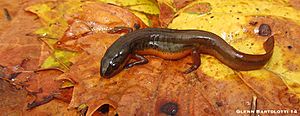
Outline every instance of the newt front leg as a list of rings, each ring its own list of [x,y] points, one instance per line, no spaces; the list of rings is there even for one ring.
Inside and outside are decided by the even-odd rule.
[[[136,54],[135,54],[131,57],[137,61],[135,61],[130,63],[125,66],[125,68],[130,68],[136,65],[147,64],[148,63],[148,59],[147,59],[144,57],[140,55]]]

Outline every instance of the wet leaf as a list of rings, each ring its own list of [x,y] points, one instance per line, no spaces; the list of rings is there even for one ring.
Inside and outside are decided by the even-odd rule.
[[[35,36],[34,37],[31,33],[41,26],[41,25],[34,15],[24,11],[25,7],[37,1],[31,1],[33,2],[19,3],[13,2],[16,4],[20,4],[20,9],[16,15],[11,22],[12,26],[8,27],[3,33],[3,35],[1,31],[0,40],[1,46],[0,53],[2,57],[0,61],[1,67],[1,72],[2,76],[1,79],[9,81],[13,85],[19,88],[23,88],[28,92],[27,96],[35,95],[35,98],[31,97],[29,100],[25,100],[21,107],[19,111],[26,114],[27,113],[27,104],[30,103],[39,104],[46,103],[47,100],[43,101],[43,98],[50,99],[53,94],[57,94],[61,91],[58,90],[60,86],[59,83],[53,81],[54,77],[61,74],[61,71],[58,71],[58,74],[54,72],[50,73],[45,73],[41,74],[36,72],[42,71],[38,69],[44,60],[48,57],[51,50],[48,46]],[[33,111],[33,113],[44,112],[47,110],[41,110]],[[10,112],[9,109],[5,109],[5,112]],[[53,44],[50,39],[49,43]],[[61,104],[56,102],[56,105]],[[55,105],[53,108],[58,108]],[[47,111],[52,112],[52,109]],[[6,98],[10,98],[5,95]],[[33,102],[34,98],[36,101]],[[5,105],[6,103],[2,104]]]
[[[83,115],[178,115],[237,115],[236,110],[248,110],[253,107],[253,100],[256,104],[256,109],[293,110],[300,110],[299,97],[300,93],[299,84],[300,61],[298,57],[300,48],[298,37],[300,36],[299,13],[292,1],[282,0],[273,1],[247,0],[228,1],[218,0],[163,0],[144,0],[140,1],[132,0],[118,1],[97,0],[111,3],[107,4],[101,2],[81,1],[65,1],[40,3],[26,8],[37,15],[41,20],[31,19],[24,20],[16,18],[13,22],[17,26],[7,30],[0,38],[1,46],[0,53],[3,57],[0,61],[0,77],[15,82],[26,84],[27,90],[37,97],[29,106],[39,106],[27,112],[36,113],[42,115],[59,115],[64,114],[75,115],[76,109]],[[136,24],[140,24],[142,29],[146,27],[143,22],[149,25],[160,25],[164,27],[179,29],[198,29],[210,31],[219,35],[236,49],[249,54],[261,54],[265,52],[262,45],[268,37],[259,36],[258,29],[261,24],[269,25],[276,42],[273,56],[269,62],[263,69],[250,71],[234,71],[210,55],[201,55],[201,65],[199,69],[189,74],[181,73],[188,68],[192,60],[190,56],[176,61],[170,61],[151,56],[145,56],[150,60],[148,64],[137,66],[124,70],[112,78],[108,79],[101,78],[99,73],[100,61],[109,46],[123,34],[118,33],[114,34],[107,32],[115,27],[121,26],[126,27],[132,27]],[[15,30],[25,26],[32,32],[37,26],[33,29],[29,24],[33,21],[41,21],[43,26],[36,33],[47,38],[30,38],[25,36],[24,30]],[[67,105],[52,99],[59,99],[69,103],[68,108],[73,111],[66,111]],[[63,72],[52,68],[63,67],[69,69]],[[46,113],[44,109],[51,109]],[[155,15],[160,14],[158,19]],[[22,50],[27,53],[18,52]],[[31,14],[26,17],[33,17]]]
[[[43,63],[41,66],[42,69],[53,68],[57,68],[65,70],[68,70],[68,68],[71,64],[70,59],[74,58],[77,54],[76,52],[67,51],[61,50],[55,50],[53,54],[54,55],[49,56]]]
[[[211,8],[210,12],[202,15],[191,13],[193,14],[187,13],[182,13],[177,16],[169,26],[169,28],[188,29],[197,28],[213,32],[219,35],[224,39],[229,41],[232,39],[239,38],[243,37],[243,26],[241,25],[246,25],[249,20],[245,17],[256,15],[269,15],[288,18],[295,21],[299,20],[299,12],[293,8],[288,6],[288,4],[279,4],[278,1],[273,1],[269,2],[265,1],[224,1],[220,0],[208,1],[202,0],[204,1],[197,1],[190,4],[201,4],[205,3],[205,4],[209,3]],[[199,23],[201,22],[207,22],[205,23]],[[228,27],[225,30],[224,27]],[[222,26],[218,25],[222,24]]]
[[[109,30],[113,29],[115,27],[129,27],[133,28],[135,24],[139,24],[141,28],[146,27],[144,23],[137,17],[132,13],[121,8],[116,6],[104,4],[102,3],[88,2],[82,5],[83,12],[78,13],[78,19],[71,21],[70,26],[62,38],[60,38],[55,47],[68,50],[80,52],[84,51],[95,54],[100,52],[98,48],[99,44],[104,37],[101,36],[105,33]],[[108,36],[118,36],[118,34],[112,34]],[[95,37],[89,38],[90,35]],[[112,37],[113,40],[116,37]]]
[[[42,105],[36,108],[28,111],[26,107],[32,96],[28,96],[28,92],[25,90],[21,88],[16,88],[12,85],[10,83],[3,81],[5,80],[0,80],[0,95],[1,93],[0,100],[2,101],[0,105],[1,109],[0,110],[2,113],[2,115],[77,115],[76,111],[72,109],[67,109],[68,104],[57,100],[50,101],[50,102],[44,105]]]
[[[101,1],[107,3],[113,4],[124,7],[130,9],[132,13],[133,13],[138,17],[148,26],[153,26],[150,19],[146,16],[149,15],[157,15],[161,12],[160,11],[158,8],[157,3],[152,0],[121,0],[123,1],[117,0],[98,0],[96,1]]]
[[[88,103],[89,109],[86,114],[90,115],[103,104],[109,104],[113,106],[120,115],[144,115],[148,114],[157,115],[162,115],[161,107],[170,102],[180,106],[177,113],[178,115],[189,114],[198,114],[217,115],[221,114],[236,115],[235,109],[248,109],[253,96],[257,96],[259,105],[257,109],[279,109],[286,108],[291,109],[300,107],[297,102],[289,102],[287,97],[293,98],[296,92],[290,92],[288,87],[285,82],[280,79],[282,77],[273,72],[268,70],[268,65],[263,69],[252,72],[237,72],[229,68],[211,56],[203,55],[201,67],[194,74],[184,75],[181,72],[187,68],[190,61],[190,57],[184,59],[179,61],[167,61],[150,57],[148,64],[134,67],[124,71],[110,79],[102,79],[99,75],[99,59],[96,58],[102,57],[103,53],[99,52],[98,54],[89,58],[84,55],[81,56],[83,61],[76,62],[71,68],[72,72],[68,72],[58,78],[63,79],[69,79],[75,81],[73,100],[69,106],[75,107],[83,103]],[[254,32],[254,28],[264,22],[259,20],[256,26],[250,25],[250,21],[255,20],[254,15],[249,6],[245,5],[245,11],[237,11],[231,15],[225,15],[217,12],[221,7],[215,7],[213,3],[217,4],[217,2],[206,2],[202,5],[210,6],[209,10],[198,14],[194,12],[203,10],[201,6],[199,10],[187,10],[182,10],[186,12],[179,12],[179,16],[175,18],[169,26],[170,28],[187,29],[201,29],[211,31],[217,33],[236,48],[244,52],[252,54],[257,54],[264,53],[262,45],[266,38],[260,37]],[[100,51],[104,51],[108,44],[110,43],[108,38],[102,37],[103,44]],[[283,25],[290,21],[276,17],[275,20]],[[90,99],[90,95],[98,92],[101,96],[94,96],[94,99]],[[269,23],[273,31],[277,33],[274,23]],[[87,62],[95,65],[86,65]],[[275,35],[276,39],[282,37]],[[277,39],[277,41],[283,41],[283,39]],[[75,76],[79,74],[87,76]],[[265,19],[272,19],[270,16]],[[92,35],[86,38],[93,38]],[[276,55],[276,49],[273,54]],[[265,15],[263,11],[261,15]],[[230,9],[235,11],[235,8]]]
[[[252,54],[259,53],[265,53],[262,47],[262,43],[266,40],[261,37],[257,37],[255,30],[257,30],[259,25],[264,23],[272,26],[272,30],[278,43],[285,43],[283,44],[276,44],[274,54],[270,62],[265,68],[269,70],[273,73],[280,75],[279,77],[283,79],[285,83],[291,89],[297,91],[298,89],[297,85],[299,77],[299,72],[297,68],[299,64],[298,60],[289,60],[290,58],[294,58],[298,56],[298,45],[291,41],[298,41],[296,40],[291,40],[292,38],[286,34],[289,33],[293,33],[294,35],[294,30],[298,30],[298,24],[297,23],[300,18],[299,12],[284,1],[234,1],[236,2],[228,1],[206,1],[205,0],[201,1],[195,2],[191,4],[210,3],[211,10],[207,13],[202,15],[182,12],[179,16],[175,18],[169,26],[169,28],[184,29],[200,29],[210,31],[215,33],[219,35],[233,46],[241,51]],[[203,69],[208,71],[205,74],[214,75],[217,73],[211,73],[217,71],[212,67],[208,68]],[[221,72],[228,72],[226,68],[219,67],[218,70],[224,70]],[[202,67],[206,67],[205,66],[206,59],[203,59]],[[289,50],[287,48],[288,45],[293,46],[293,49]],[[250,22],[256,22],[257,24],[251,26]],[[268,15],[268,17],[264,19],[263,15]],[[293,25],[293,30],[288,28]],[[254,17],[256,16],[262,16],[260,17]],[[291,14],[293,15],[286,15]]]
[[[174,3],[176,8],[179,9],[180,9],[188,5],[195,0],[173,0]]]
[[[173,8],[164,2],[159,2],[160,10],[161,11],[159,17],[161,24],[162,27],[166,27],[172,20],[173,19],[176,12]]]
[[[27,7],[25,10],[36,14],[41,20],[43,24],[43,27],[39,29],[34,32],[36,34],[50,38],[54,38],[56,39],[62,37],[62,36],[67,28],[68,27],[67,20],[67,16],[70,16],[75,13],[79,11],[80,11],[80,7],[82,3],[80,0],[73,0],[71,1],[61,2],[57,3],[57,4],[53,2],[49,2],[45,3],[37,4]]]
[[[74,116],[75,115],[79,115],[79,114],[76,110],[72,109],[68,109],[68,104],[59,100],[55,100],[55,99],[46,104],[42,105],[39,107],[37,107],[34,109],[26,111],[24,111],[24,114],[29,115],[70,115]]]
[[[146,25],[150,27],[151,26],[155,26],[151,23],[153,22],[147,17],[148,16],[144,14],[139,12],[133,11],[130,11],[135,14],[133,15],[135,15],[141,19]]]
[[[62,85],[61,84],[61,88],[67,88],[75,86],[74,85],[72,82],[68,81],[64,81]]]
[[[117,0],[97,0],[100,1],[107,3],[114,4],[126,7],[132,10],[133,10],[145,13],[154,15],[158,15],[160,11],[159,10],[157,7],[156,3],[154,1],[150,0],[121,0],[123,1]]]
[[[18,115],[22,114],[22,109],[24,112],[24,106],[25,106],[27,101],[29,100],[25,97],[27,97],[26,93],[27,94],[25,90],[21,89],[22,90],[19,90],[12,85],[10,83],[3,80],[0,80],[0,95],[1,93],[0,100],[2,101],[0,105],[0,110],[2,113],[2,115]]]
[[[44,70],[38,71],[33,74],[32,74],[30,79],[28,79],[28,82],[24,83],[27,85],[26,90],[27,90],[33,95],[36,97],[34,101],[28,104],[28,109],[31,109],[49,102],[54,99],[54,95],[59,93],[60,92],[59,89],[61,85],[61,82],[59,81],[55,81],[55,77],[57,77],[62,74],[62,72],[58,70],[52,69],[48,69],[50,70]]]

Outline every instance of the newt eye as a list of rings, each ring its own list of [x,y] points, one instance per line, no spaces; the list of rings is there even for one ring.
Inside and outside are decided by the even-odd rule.
[[[116,68],[117,64],[115,62],[111,61],[109,62],[110,66],[113,66],[111,67]]]

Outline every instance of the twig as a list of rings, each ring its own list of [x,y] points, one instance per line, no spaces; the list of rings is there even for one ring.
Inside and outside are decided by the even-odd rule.
[[[8,10],[9,9],[3,8],[3,12],[4,16],[7,21],[11,21],[12,19],[12,18]]]

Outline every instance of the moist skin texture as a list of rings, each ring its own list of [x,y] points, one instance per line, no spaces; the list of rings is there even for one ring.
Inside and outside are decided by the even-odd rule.
[[[208,54],[213,56],[229,67],[235,70],[245,71],[249,70],[253,70],[262,68],[268,61],[272,55],[274,46],[274,38],[272,35],[264,44],[265,54],[249,54],[243,53],[237,50],[231,46],[219,36],[213,33],[201,30],[181,30],[158,28],[147,28],[143,29],[139,29],[135,31],[127,33],[126,35],[122,36],[109,47],[106,52],[101,62],[101,66],[100,73],[102,77],[108,78],[113,76],[121,71],[122,69],[130,67],[141,64],[145,64],[149,61],[141,55],[152,55],[160,57],[164,59],[173,60],[177,60],[187,56],[188,55],[192,55],[193,63],[191,67],[184,73],[189,73],[197,69],[200,65],[200,54]],[[138,60],[136,62],[128,63],[131,58]]]

